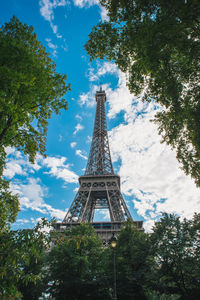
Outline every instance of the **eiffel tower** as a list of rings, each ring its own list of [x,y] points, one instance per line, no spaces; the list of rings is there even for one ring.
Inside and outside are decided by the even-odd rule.
[[[79,177],[80,187],[62,223],[57,223],[57,230],[61,231],[72,226],[78,225],[81,223],[90,223],[95,228],[96,232],[104,242],[109,241],[113,233],[117,234],[127,219],[133,220],[120,190],[120,177],[114,173],[111,157],[108,138],[105,109],[106,95],[101,86],[100,91],[96,91],[96,101],[97,103],[92,142],[89,157],[87,164],[86,170],[84,175]],[[108,209],[110,216],[110,222],[94,222],[94,214],[96,209]],[[133,221],[140,231],[142,229],[142,221]]]

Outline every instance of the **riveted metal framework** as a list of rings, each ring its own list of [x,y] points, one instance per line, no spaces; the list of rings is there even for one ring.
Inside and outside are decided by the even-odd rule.
[[[106,95],[105,92],[100,90],[100,91],[96,93],[96,100],[97,104],[96,109],[96,113],[94,127],[93,135],[89,157],[85,173],[85,175],[91,175],[114,174],[111,157],[110,152],[108,139],[106,119],[105,108]]]
[[[101,89],[96,94],[96,100],[97,104],[93,135],[90,152],[85,174],[79,178],[80,187],[70,208],[63,221],[63,223],[71,223],[76,222],[81,223],[83,222],[92,223],[93,221],[95,209],[109,209],[110,217],[111,222],[124,222],[127,218],[132,219],[132,218],[120,191],[120,177],[114,174],[110,152],[108,138],[106,119],[105,109],[106,93]]]

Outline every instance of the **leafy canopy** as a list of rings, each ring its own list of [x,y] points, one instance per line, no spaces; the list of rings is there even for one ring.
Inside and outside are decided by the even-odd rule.
[[[44,289],[44,285],[42,285],[45,272],[41,270],[44,266],[44,255],[50,240],[50,235],[43,229],[52,225],[44,219],[32,229],[28,229],[13,231],[12,230],[8,231],[0,232],[0,276],[1,280],[0,289],[0,299],[37,299]]]
[[[85,46],[92,59],[98,58],[102,59],[105,58],[115,62],[121,70],[127,74],[127,83],[130,91],[138,95],[144,90],[143,100],[150,101],[153,99],[164,109],[157,114],[154,121],[158,124],[159,131],[164,141],[177,151],[177,158],[186,174],[190,174],[198,186],[200,186],[200,103],[199,99],[200,93],[199,75],[200,73],[200,31],[199,25],[200,19],[200,2],[197,0],[191,0],[187,1],[181,0],[172,1],[154,0],[150,1],[142,0],[100,0],[100,3],[108,10],[109,21],[101,22],[95,26],[89,36],[89,40]]]
[[[147,233],[141,232],[133,225],[132,221],[128,220],[125,225],[121,230],[119,234],[117,243],[116,252],[116,259],[117,281],[117,293],[118,299],[127,299],[144,300],[148,298],[145,295],[145,289],[149,280],[151,267],[150,252],[150,243],[149,238]],[[112,257],[110,257],[110,265],[112,262]]]
[[[10,227],[10,224],[14,222],[15,222],[19,209],[19,203],[18,196],[13,194],[12,193],[9,189],[9,182],[4,179],[3,180],[0,176],[0,235],[3,231],[7,231]]]
[[[131,222],[127,221],[117,237],[117,248],[103,248],[101,242],[90,225],[82,224],[63,233],[52,231],[48,233],[44,231],[44,227],[53,225],[44,220],[31,230],[20,230],[0,233],[0,276],[1,280],[0,291],[0,299],[37,299],[41,296],[65,300],[113,299],[114,275],[114,260],[116,264],[116,277],[117,299],[121,300],[126,299],[146,299],[187,300],[199,299],[200,295],[200,241],[199,237],[200,223],[200,214],[195,214],[192,220],[183,220],[173,215],[164,214],[160,221],[155,224],[152,235],[136,230]]]
[[[81,224],[80,226],[72,227],[72,229],[68,230],[64,233],[58,233],[53,237],[54,245],[48,256],[49,267],[49,287],[47,291],[56,299],[60,299],[64,300],[67,299],[71,300],[82,299],[110,299],[107,283],[104,276],[104,268],[105,262],[104,255],[104,251],[100,240],[91,226],[86,224]]]
[[[71,87],[66,85],[66,75],[62,75],[56,72],[56,65],[50,58],[46,50],[38,40],[32,26],[22,24],[15,16],[11,20],[0,28],[0,125],[0,231],[8,228],[10,223],[15,221],[19,207],[19,203],[18,198],[9,191],[9,182],[2,178],[3,171],[6,163],[6,153],[5,148],[8,146],[15,147],[28,155],[31,162],[33,162],[37,151],[44,155],[45,149],[48,120],[54,112],[58,114],[61,109],[67,109],[67,104],[66,100],[62,98]]]
[[[0,93],[0,141],[1,153],[6,146],[13,146],[29,155],[30,161],[33,162],[35,156],[38,151],[43,154],[45,150],[46,137],[48,120],[53,113],[59,114],[60,109],[67,109],[67,104],[66,100],[62,98],[70,87],[65,85],[66,75],[62,75],[56,72],[56,65],[50,58],[46,50],[38,40],[32,26],[24,25],[14,16],[10,21],[1,27],[0,34],[0,84],[1,88]]]
[[[174,293],[182,295],[183,299],[198,299],[200,295],[200,241],[200,214],[194,214],[193,219],[189,220],[185,219],[182,222],[178,216],[163,214],[163,218],[157,223],[153,229],[153,233],[151,236],[152,254],[157,264],[157,282],[156,286],[159,291],[167,291],[167,293]]]

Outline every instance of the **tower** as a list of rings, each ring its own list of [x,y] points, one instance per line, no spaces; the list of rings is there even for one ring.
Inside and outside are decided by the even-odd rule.
[[[109,146],[105,111],[106,93],[100,87],[100,91],[96,91],[96,111],[93,134],[89,157],[84,175],[79,177],[80,187],[62,223],[57,223],[57,229],[60,230],[83,223],[90,223],[95,229],[100,238],[105,241],[109,240],[113,233],[119,232],[125,221],[132,218],[120,190],[120,177],[114,173],[112,163]],[[105,208],[109,210],[110,218],[110,222],[94,222],[94,215],[95,209],[105,209]],[[142,229],[142,221],[135,221],[136,226],[140,229]]]

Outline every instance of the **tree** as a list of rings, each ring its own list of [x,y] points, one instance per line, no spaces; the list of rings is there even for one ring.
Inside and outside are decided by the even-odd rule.
[[[11,223],[15,222],[19,208],[19,201],[17,195],[13,195],[9,189],[9,182],[8,182],[0,177],[0,235],[3,231],[7,231],[10,227]]]
[[[107,281],[105,280],[104,267],[105,260],[104,257],[104,250],[101,242],[94,230],[90,225],[82,224],[69,230],[64,233],[59,233],[53,237],[54,244],[48,258],[49,264],[48,268],[49,272],[49,289],[46,291],[58,300],[60,299],[65,300],[105,299],[111,299],[109,293],[109,287]]]
[[[149,235],[143,232],[139,232],[137,228],[135,228],[131,221],[127,221],[125,225],[121,230],[118,238],[116,250],[116,261],[117,295],[117,299],[125,299],[130,300],[134,299],[137,300],[147,299],[145,295],[145,289],[149,280],[151,267],[150,248]],[[109,264],[112,271],[112,258],[110,255]]]
[[[200,222],[200,214],[195,214],[192,220],[185,219],[181,222],[179,216],[163,214],[163,218],[154,226],[152,236],[151,234],[152,253],[157,264],[157,289],[167,294],[177,294],[181,295],[181,299],[186,300],[198,299],[200,296]]]
[[[5,153],[1,156],[0,154],[0,234],[4,231],[5,231],[9,230],[11,223],[15,222],[19,209],[19,200],[17,195],[12,194],[12,193],[9,188],[9,182],[3,178],[2,177],[3,169],[5,165],[5,160],[6,156]]]
[[[42,296],[42,295],[46,288],[47,283],[46,281],[47,275],[46,275],[48,271],[46,268],[46,251],[45,247],[41,248],[39,252],[40,255],[36,257],[35,255],[30,255],[30,257],[28,263],[23,262],[21,266],[22,266],[24,275],[23,274],[23,279],[27,278],[25,279],[27,280],[19,280],[17,283],[17,288],[18,290],[21,294],[21,299],[25,300],[28,299],[32,300],[36,300],[41,299],[38,297]]]
[[[37,151],[44,155],[45,149],[48,120],[54,112],[58,114],[61,109],[67,109],[67,101],[61,97],[71,88],[65,85],[66,75],[62,75],[56,72],[56,65],[50,58],[46,50],[38,40],[32,26],[28,26],[21,23],[15,16],[11,20],[0,28],[0,92],[0,177],[1,177],[5,166],[6,156],[6,152],[5,148],[8,146],[15,147],[28,155],[31,162],[33,162]],[[0,207],[0,218],[1,216],[0,227],[4,224],[15,221],[17,214],[19,203],[16,196],[9,192],[9,183],[4,179],[0,178],[0,203],[3,203]],[[6,213],[8,218],[6,222]]]
[[[95,26],[89,36],[89,40],[85,46],[92,59],[99,58],[101,59],[106,58],[116,63],[120,70],[127,73],[127,83],[130,91],[138,95],[143,91],[143,100],[151,101],[152,99],[162,107],[162,111],[158,112],[154,120],[158,125],[159,132],[162,136],[163,142],[165,142],[177,151],[177,158],[186,174],[190,174],[195,181],[196,185],[200,187],[200,103],[199,99],[200,93],[199,77],[200,65],[200,33],[199,26],[200,4],[198,0],[183,0],[171,1],[155,0],[151,1],[139,0],[100,0],[100,2],[107,10],[110,21],[101,22]]]
[[[32,26],[28,26],[22,23],[14,16],[10,21],[1,27],[0,36],[0,83],[1,87],[0,96],[0,140],[1,152],[5,146],[13,146],[29,155],[30,161],[33,162],[35,156],[38,151],[43,154],[45,151],[46,136],[48,120],[53,113],[59,113],[60,109],[67,109],[67,103],[65,99],[61,99],[70,87],[65,85],[66,75],[62,75],[56,72],[56,64],[49,58],[49,54],[38,40]]]
[[[29,229],[13,231],[11,230],[0,233],[0,276],[1,280],[0,289],[0,299],[16,299],[14,300],[23,299],[37,299],[44,289],[43,278],[44,278],[43,263],[43,257],[49,242],[49,235],[43,231],[44,227],[52,225],[44,219],[42,222],[37,224],[34,229]]]

